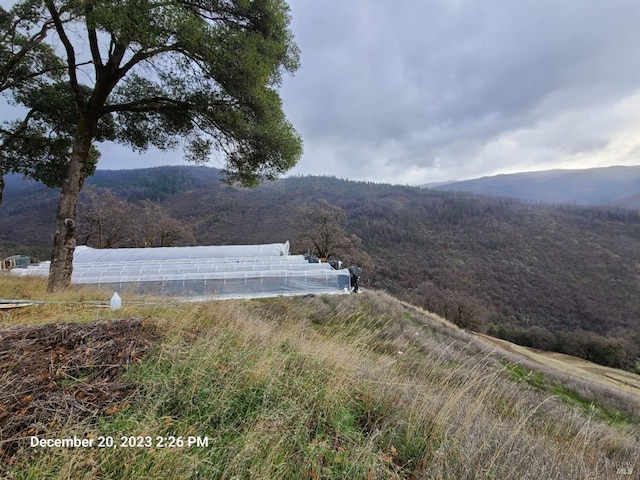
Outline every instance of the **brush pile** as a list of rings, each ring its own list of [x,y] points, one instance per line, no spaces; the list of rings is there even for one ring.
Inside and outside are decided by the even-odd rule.
[[[19,450],[28,446],[29,437],[33,435],[54,436],[61,427],[72,425],[80,420],[117,413],[134,391],[134,386],[124,383],[120,374],[127,365],[138,363],[159,335],[152,325],[139,319],[122,319],[113,321],[99,321],[88,323],[57,323],[0,329],[0,463],[11,462],[11,457]]]

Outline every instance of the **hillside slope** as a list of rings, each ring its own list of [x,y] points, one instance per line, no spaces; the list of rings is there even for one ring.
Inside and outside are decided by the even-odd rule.
[[[358,235],[377,266],[363,277],[365,285],[385,289],[395,295],[470,328],[482,331],[528,346],[576,355],[602,364],[630,370],[637,368],[640,355],[640,283],[637,276],[640,263],[640,214],[623,208],[535,205],[514,199],[349,181],[325,177],[296,177],[268,184],[252,190],[234,188],[220,183],[217,170],[202,168],[166,167],[139,171],[99,172],[90,181],[115,190],[120,197],[133,201],[146,198],[161,202],[174,216],[190,223],[200,244],[266,243],[290,240],[296,250],[296,208],[324,198],[347,211],[347,230]],[[0,208],[0,243],[12,242],[47,249],[53,224],[55,191],[15,192],[9,189]]]
[[[617,166],[579,170],[554,170],[500,175],[437,185],[436,189],[463,191],[496,196],[508,196],[534,202],[555,203],[569,203],[587,205],[613,204],[631,208],[640,208],[640,204],[634,196],[640,194],[640,166]]]
[[[42,306],[5,312],[0,319],[0,338],[28,329],[24,342],[36,342],[39,329],[53,342],[52,328],[73,332],[60,347],[65,355],[52,351],[48,372],[28,368],[39,360],[31,345],[18,360],[11,360],[0,343],[0,362],[12,361],[12,368],[3,370],[21,375],[21,381],[4,377],[10,384],[30,387],[29,392],[0,390],[0,395],[20,398],[19,408],[10,416],[0,415],[0,472],[12,478],[250,478],[359,478],[382,479],[442,478],[489,478],[512,479],[567,478],[611,479],[621,472],[635,473],[640,466],[640,397],[556,373],[496,349],[410,305],[404,304],[379,291],[354,295],[185,304],[149,303],[136,305],[126,298],[121,311],[102,310],[77,300],[105,300],[109,295],[79,289],[62,298],[45,295],[42,280],[11,279],[7,284],[0,275],[0,296],[7,291],[50,301]],[[40,439],[75,438],[114,443],[113,448],[33,448],[26,439],[36,435]],[[142,354],[125,348],[119,337],[131,330],[119,326],[135,326],[160,333],[149,337],[155,343]],[[72,394],[110,392],[115,384],[120,393],[102,410],[94,403],[89,415],[77,408],[86,398]],[[102,365],[94,365],[95,351],[126,359],[126,368],[102,379]],[[40,421],[22,427],[15,419],[35,412]],[[102,332],[83,337],[82,329]],[[55,403],[46,401],[54,396],[68,401]]]

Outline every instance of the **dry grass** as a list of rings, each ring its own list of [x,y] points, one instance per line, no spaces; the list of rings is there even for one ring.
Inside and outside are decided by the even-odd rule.
[[[0,328],[12,327],[19,325],[30,325],[71,321],[76,322],[85,322],[117,319],[127,317],[135,317],[141,309],[149,305],[174,305],[178,303],[152,297],[138,297],[122,295],[122,309],[115,311],[109,310],[109,301],[113,292],[77,285],[73,285],[65,292],[51,293],[46,292],[47,283],[45,278],[33,277],[16,277],[0,271],[0,299],[7,300],[20,300],[33,302],[32,306],[9,311],[0,309]]]
[[[452,479],[475,478],[515,479],[530,478],[616,478],[616,472],[639,471],[640,429],[634,418],[616,425],[604,420],[593,410],[567,404],[562,396],[513,376],[523,367],[506,368],[499,358],[462,331],[452,329],[378,291],[357,295],[127,307],[128,313],[153,322],[164,335],[155,353],[129,369],[121,380],[137,387],[137,396],[129,408],[116,414],[66,426],[56,436],[131,436],[194,435],[208,438],[207,448],[32,449],[29,463],[15,467],[18,457],[5,466],[7,474],[15,478],[328,478],[433,478]],[[38,322],[38,308],[31,310],[31,322]],[[556,380],[543,373],[550,386]],[[10,324],[12,313],[1,320]],[[65,320],[75,320],[72,312]]]

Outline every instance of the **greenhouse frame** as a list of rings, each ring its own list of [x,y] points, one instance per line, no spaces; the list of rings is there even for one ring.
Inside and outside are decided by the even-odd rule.
[[[281,244],[178,247],[103,249],[80,246],[74,252],[72,283],[93,286],[124,294],[153,295],[199,299],[249,298],[315,294],[345,294],[351,292],[350,274],[347,269],[334,270],[328,263],[310,263],[304,255],[290,255],[288,242]],[[24,269],[16,269],[11,272],[20,275],[48,275],[49,261]]]

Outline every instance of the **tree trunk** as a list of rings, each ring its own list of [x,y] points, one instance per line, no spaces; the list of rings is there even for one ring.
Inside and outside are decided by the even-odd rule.
[[[62,187],[57,211],[55,232],[47,291],[52,292],[62,290],[70,285],[73,266],[73,256],[76,245],[76,236],[77,206],[80,192],[86,177],[86,166],[91,145],[92,137],[86,121],[81,120],[79,124],[66,177]]]
[[[3,191],[5,186],[4,175],[4,160],[2,152],[0,150],[0,206],[2,203]]]

